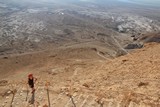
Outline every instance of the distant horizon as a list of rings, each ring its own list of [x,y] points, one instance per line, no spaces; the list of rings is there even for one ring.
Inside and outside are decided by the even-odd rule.
[[[102,3],[107,3],[107,1],[112,1],[115,2],[113,1],[117,2],[115,1],[122,2],[133,3],[138,4],[142,4],[147,5],[145,4],[149,5],[153,5],[160,6],[160,0],[57,0],[59,1],[55,0],[20,0],[22,1],[16,0],[7,0],[5,1],[11,2],[16,1],[21,2],[25,1],[28,2],[32,1],[35,2],[33,1],[40,2],[57,2],[61,3],[66,2],[64,3],[71,2],[87,2]]]
[[[118,0],[118,1],[131,3],[143,5],[153,6],[157,6],[160,7],[160,0]]]

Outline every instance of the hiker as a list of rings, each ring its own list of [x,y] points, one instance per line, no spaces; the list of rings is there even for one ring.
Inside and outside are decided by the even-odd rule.
[[[35,81],[36,83],[37,78],[33,77],[33,74],[29,74],[28,77],[28,84],[31,89],[32,89],[32,93],[34,93],[35,90],[34,85]]]

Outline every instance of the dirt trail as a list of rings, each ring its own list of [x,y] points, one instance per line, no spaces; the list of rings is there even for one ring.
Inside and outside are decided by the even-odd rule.
[[[110,59],[106,57],[99,53],[101,52],[97,51],[97,55],[104,59],[108,60]]]
[[[111,36],[111,37],[120,49],[122,50],[127,54],[129,54],[121,45],[114,36]]]

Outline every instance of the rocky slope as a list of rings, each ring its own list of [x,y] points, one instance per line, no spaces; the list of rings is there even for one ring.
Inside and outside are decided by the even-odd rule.
[[[44,52],[25,55],[20,56],[4,57],[1,59],[1,63],[5,61],[5,65],[2,66],[1,69],[6,65],[13,69],[6,69],[7,75],[1,76],[1,81],[0,90],[1,96],[0,101],[2,107],[8,107],[11,103],[12,98],[14,94],[10,93],[15,89],[15,95],[13,101],[13,107],[20,107],[25,104],[27,107],[28,103],[25,101],[27,93],[27,89],[26,85],[27,77],[28,73],[33,73],[38,79],[36,85],[35,100],[34,102],[37,107],[47,106],[48,105],[46,85],[47,83],[48,85],[51,107],[72,107],[74,103],[78,107],[96,107],[100,106],[107,107],[160,107],[160,97],[159,85],[160,75],[159,71],[160,57],[159,51],[160,49],[160,45],[155,43],[146,44],[144,48],[137,50],[132,53],[115,59],[111,59],[105,60],[100,57],[96,54],[95,50],[81,49],[73,49],[61,50],[57,51],[57,55],[54,50],[54,52]],[[28,99],[32,98],[31,97],[30,91]],[[84,53],[88,53],[88,51],[90,55],[86,54],[84,57]],[[14,62],[16,57],[17,61],[18,62]],[[69,97],[72,96],[72,99]],[[94,58],[90,56],[94,56]]]

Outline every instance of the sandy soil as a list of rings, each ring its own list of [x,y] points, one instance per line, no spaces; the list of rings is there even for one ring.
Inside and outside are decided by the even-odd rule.
[[[35,98],[34,102],[34,106],[41,107],[48,107],[48,101],[47,92],[45,84],[49,84],[48,86],[50,98],[51,107],[74,107],[73,105],[75,102],[76,107],[96,107],[100,106],[109,107],[160,107],[160,93],[159,88],[160,75],[159,71],[160,57],[159,51],[160,49],[160,45],[155,43],[149,43],[143,48],[135,51],[130,54],[113,59],[106,59],[102,57],[94,49],[88,48],[70,48],[62,49],[51,51],[47,51],[29,54],[8,56],[9,57],[2,57],[0,60],[0,78],[1,76],[0,85],[0,106],[4,107],[8,107],[11,103],[13,96],[12,92],[16,92],[12,103],[13,107],[21,107],[24,103],[26,107],[29,106],[28,101],[25,101],[27,93],[27,87],[26,83],[28,74],[33,73],[38,79],[36,85]],[[32,97],[32,94],[29,92],[28,100]],[[71,95],[73,99],[73,103],[70,97]]]

